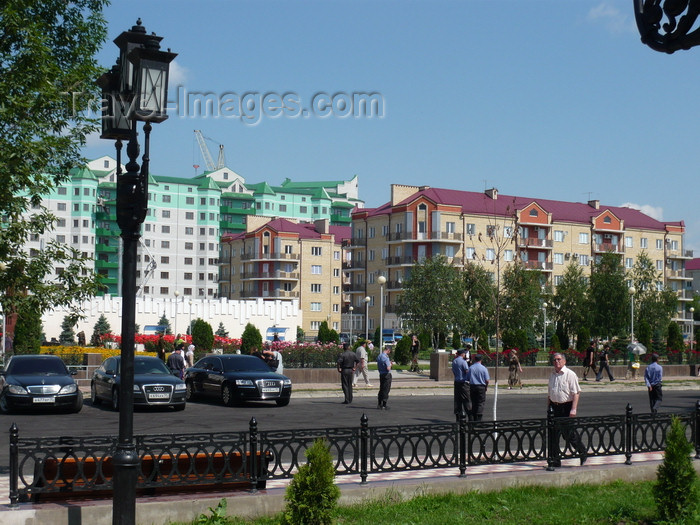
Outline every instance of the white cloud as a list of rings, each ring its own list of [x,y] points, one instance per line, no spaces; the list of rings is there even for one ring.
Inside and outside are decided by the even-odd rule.
[[[650,205],[642,205],[630,202],[619,205],[622,207],[626,207],[638,210],[647,215],[659,221],[663,221],[663,208],[659,207],[655,207]]]
[[[632,31],[636,31],[636,27],[633,21],[633,17],[630,15],[631,5],[629,10],[623,11],[608,2],[603,2],[598,5],[590,9],[587,15],[587,19],[592,22],[598,24],[602,24],[609,32],[617,34]]]
[[[170,63],[169,78],[169,87],[183,85],[187,79],[188,74],[188,70],[184,67],[180,65],[178,61],[174,61]]]

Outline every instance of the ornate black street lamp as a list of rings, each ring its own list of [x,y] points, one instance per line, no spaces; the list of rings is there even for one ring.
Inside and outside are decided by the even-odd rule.
[[[693,29],[700,14],[700,0],[633,0],[637,25],[641,36],[642,42],[658,52],[672,53],[678,50],[687,50],[700,44],[700,28]],[[665,16],[666,22],[662,23]]]
[[[119,434],[117,447],[113,457],[113,525],[133,525],[135,521],[136,488],[139,460],[133,437],[134,340],[135,336],[136,272],[137,251],[141,227],[147,212],[149,149],[151,122],[159,123],[167,119],[167,91],[169,64],[177,55],[168,51],[160,51],[161,37],[154,34],[148,35],[140,19],[131,29],[120,34],[114,41],[120,50],[120,57],[115,66],[96,81],[102,89],[102,138],[116,140],[117,164],[117,219],[123,243],[122,268],[122,304],[121,385],[118,393],[119,413]],[[144,153],[141,166],[136,162],[140,153],[136,121],[144,122]],[[121,171],[121,140],[128,140],[126,172]]]

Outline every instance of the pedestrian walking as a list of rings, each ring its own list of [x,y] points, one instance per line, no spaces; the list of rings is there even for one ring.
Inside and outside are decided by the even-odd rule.
[[[596,375],[596,381],[599,382],[602,380],[603,371],[606,371],[609,378],[611,382],[615,380],[609,366],[610,345],[607,342],[604,346],[599,358],[599,369]]]
[[[584,368],[583,373],[583,380],[588,382],[587,376],[591,369],[597,378],[598,371],[596,370],[595,359],[596,349],[594,340],[591,341],[585,353],[583,365]]]
[[[658,362],[659,355],[654,352],[651,356],[651,363],[646,368],[644,375],[645,383],[648,389],[650,407],[652,414],[656,415],[662,401],[662,386],[663,368]]]
[[[337,367],[338,371],[341,375],[341,385],[344,396],[343,404],[350,404],[353,399],[353,389],[352,389],[354,373],[359,360],[356,354],[350,349],[348,343],[343,343],[343,353],[341,353],[337,361]]]
[[[368,355],[366,347],[366,341],[363,341],[358,347],[356,351],[357,356],[359,360],[359,363],[356,369],[354,378],[353,387],[356,387],[358,379],[362,374],[366,387],[371,387],[368,376]]]
[[[171,373],[178,378],[182,379],[184,375],[185,364],[185,360],[182,354],[183,348],[181,344],[172,352],[168,358],[167,365]]]
[[[393,363],[389,357],[391,351],[391,347],[384,347],[377,358],[377,363],[380,381],[378,396],[378,409],[390,410],[387,404],[389,393],[391,389],[392,377],[391,371]]]
[[[482,359],[482,355],[476,353],[473,357],[473,363],[469,370],[469,382],[470,396],[472,407],[472,415],[471,420],[476,421],[482,421],[487,389],[490,379],[489,373],[486,367],[481,363]]]
[[[508,390],[519,385],[522,390],[522,383],[520,377],[521,372],[522,374],[522,368],[517,355],[517,349],[513,348],[510,353],[509,363],[509,367]]]
[[[186,367],[193,367],[194,365],[194,355],[195,345],[192,343],[190,343],[185,354]]]
[[[577,414],[577,409],[581,391],[576,374],[570,369],[566,367],[566,357],[560,353],[554,353],[554,368],[548,383],[548,402],[547,409],[552,408],[555,418],[574,418]],[[582,443],[577,431],[572,428],[570,423],[564,422],[557,422],[555,426],[558,432],[555,441],[558,445],[559,439],[559,431],[569,445],[579,453],[580,462],[582,466],[586,461],[588,456],[586,447]],[[560,451],[557,444],[557,456],[552,466],[561,467]]]
[[[454,377],[454,387],[453,391],[454,401],[454,412],[458,420],[463,413],[466,418],[471,418],[472,407],[469,386],[469,367],[465,357],[465,349],[458,349],[452,363],[452,370]]]
[[[412,337],[411,346],[410,350],[411,350],[412,359],[410,371],[413,372],[417,372],[420,370],[418,364],[418,357],[420,350],[420,342],[417,336],[414,334]]]

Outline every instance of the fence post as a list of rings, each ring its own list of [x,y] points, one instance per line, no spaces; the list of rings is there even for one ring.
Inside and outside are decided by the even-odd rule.
[[[695,448],[696,452],[695,459],[700,459],[700,400],[696,401],[695,418]]]
[[[628,403],[626,407],[625,416],[625,454],[626,460],[624,464],[631,465],[632,449],[633,437],[632,416],[633,410],[631,404]]]
[[[558,457],[558,443],[556,443],[556,437],[554,413],[553,406],[550,405],[547,410],[546,429],[546,445],[547,467],[547,471],[553,471],[555,462]]]
[[[258,480],[257,478],[258,462],[257,453],[258,445],[257,447],[258,433],[257,422],[254,416],[252,417],[249,424],[249,443],[250,461],[244,464],[250,465],[251,472],[249,472],[251,484],[251,492],[257,492],[257,484]]]
[[[366,485],[367,483],[368,471],[367,473],[368,455],[369,430],[368,423],[368,419],[367,415],[363,413],[361,417],[360,440],[360,465],[361,485]]]
[[[467,418],[465,413],[462,409],[458,415],[458,435],[459,457],[459,469],[460,473],[459,477],[463,478],[466,477],[466,469],[468,457],[467,456]]]
[[[11,507],[16,507],[18,503],[19,462],[18,453],[18,444],[19,438],[17,425],[13,422],[10,428],[10,456],[9,460],[10,472],[10,477],[9,481],[10,485],[10,492],[9,494]]]

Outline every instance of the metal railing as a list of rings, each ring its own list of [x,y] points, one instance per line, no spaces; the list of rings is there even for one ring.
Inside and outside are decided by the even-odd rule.
[[[252,417],[248,432],[232,432],[138,436],[135,441],[140,463],[136,490],[142,492],[155,489],[190,488],[197,485],[220,487],[238,483],[254,491],[262,487],[268,479],[290,479],[306,461],[305,452],[318,437],[326,440],[333,458],[336,475],[356,474],[366,484],[369,475],[388,472],[458,467],[460,477],[466,476],[468,467],[475,465],[546,461],[548,470],[553,470],[564,459],[581,456],[574,442],[584,443],[588,456],[624,455],[629,466],[633,454],[665,450],[667,431],[674,415],[684,424],[687,439],[695,446],[695,459],[700,459],[700,400],[692,410],[679,414],[634,414],[629,404],[624,415],[569,418],[555,418],[551,410],[546,418],[469,423],[463,414],[456,423],[370,427],[368,417],[363,414],[359,427],[270,431],[259,431],[256,420]],[[117,445],[116,437],[97,437],[21,438],[14,423],[10,429],[10,501],[12,505],[51,493],[62,492],[103,494],[112,490],[111,460]]]

